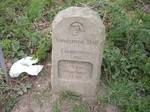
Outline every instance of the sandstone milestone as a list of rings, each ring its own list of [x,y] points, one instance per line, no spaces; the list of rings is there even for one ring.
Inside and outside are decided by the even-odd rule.
[[[102,55],[104,46],[105,36],[105,28],[102,21],[97,13],[91,9],[86,7],[71,7],[64,10],[60,11],[56,17],[55,18],[52,24],[52,73],[51,77],[52,87],[53,92],[57,93],[63,90],[69,90],[80,94],[84,96],[90,97],[95,96],[98,90],[98,85],[100,82]]]

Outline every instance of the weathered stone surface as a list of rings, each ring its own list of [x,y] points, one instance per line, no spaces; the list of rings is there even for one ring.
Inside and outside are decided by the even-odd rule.
[[[105,36],[105,28],[98,14],[94,11],[89,8],[85,7],[70,7],[58,13],[58,14],[55,18],[52,25],[52,45],[53,43],[52,51],[52,77],[51,75],[52,88],[53,92],[57,93],[63,90],[70,90],[78,93],[84,96],[95,96],[98,90],[97,87],[99,83],[100,79],[101,69],[102,56],[104,44]]]

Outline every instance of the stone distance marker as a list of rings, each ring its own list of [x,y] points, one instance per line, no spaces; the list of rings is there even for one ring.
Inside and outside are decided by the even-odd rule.
[[[55,18],[52,24],[52,74],[51,79],[52,85],[52,89],[54,93],[57,93],[63,90],[70,90],[77,93],[82,94],[80,95],[88,97],[92,96],[95,96],[98,90],[98,85],[100,81],[101,67],[103,49],[104,45],[105,35],[105,28],[99,16],[96,12],[89,8],[85,7],[71,7],[59,12],[57,16]]]

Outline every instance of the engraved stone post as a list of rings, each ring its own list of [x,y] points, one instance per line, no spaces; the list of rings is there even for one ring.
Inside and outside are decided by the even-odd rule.
[[[98,88],[97,87],[100,81],[101,67],[103,49],[104,45],[105,35],[105,28],[99,16],[96,12],[89,8],[84,7],[70,7],[58,13],[58,14],[55,18],[52,25],[52,45],[53,43],[52,52],[52,77],[51,75],[52,87],[53,91],[57,93],[63,90],[70,90],[78,93],[82,95],[83,96],[95,96],[97,92]]]

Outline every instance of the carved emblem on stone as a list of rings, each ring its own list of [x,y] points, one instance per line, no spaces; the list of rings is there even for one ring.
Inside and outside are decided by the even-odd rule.
[[[70,30],[73,36],[77,36],[81,34],[83,31],[84,33],[84,29],[83,24],[82,24],[78,22],[75,22],[70,25]]]

